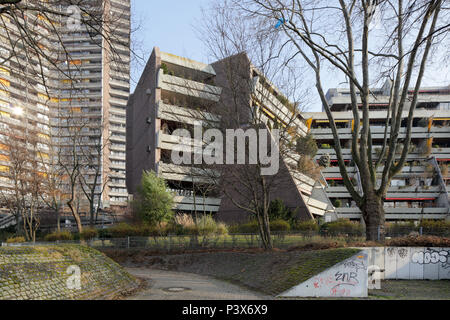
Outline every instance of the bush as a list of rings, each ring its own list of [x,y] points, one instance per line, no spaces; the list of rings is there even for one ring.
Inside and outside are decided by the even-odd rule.
[[[318,148],[316,142],[311,134],[308,134],[303,137],[297,139],[296,150],[300,155],[307,155],[312,158],[317,154]]]
[[[408,237],[396,238],[390,240],[386,240],[385,245],[388,246],[394,246],[407,247],[412,246],[412,247],[416,246],[425,247],[450,247],[450,238],[433,236],[406,236]]]
[[[228,230],[225,224],[220,222],[215,221],[211,215],[204,215],[198,220],[197,225],[190,225],[185,227],[184,230],[187,234],[196,235],[213,235],[211,234],[220,235],[227,234]]]
[[[84,228],[80,235],[80,238],[84,240],[89,240],[94,238],[98,236],[98,232],[97,229],[93,228]]]
[[[6,242],[7,243],[21,243],[25,242],[25,238],[21,236],[15,236],[17,237],[12,237],[7,239]]]
[[[281,219],[279,219],[270,222],[270,228],[271,232],[287,232],[290,230],[290,226],[289,222],[286,221]]]
[[[279,220],[283,220],[291,222],[291,221],[295,220],[297,213],[290,210],[286,207],[281,199],[275,199],[270,202],[268,210],[269,219],[270,221]]]
[[[341,219],[336,221],[325,223],[320,226],[320,235],[335,236],[343,235],[358,236],[363,236],[363,231],[359,223],[352,222],[344,219]]]
[[[312,231],[316,232],[319,231],[319,227],[315,220],[310,220],[306,221],[298,221],[293,225],[293,229],[297,231]]]
[[[156,175],[156,173],[152,171],[144,171],[142,175],[140,187],[139,185],[136,199],[133,203],[138,214],[143,221],[149,224],[157,224],[161,225],[161,223],[171,221],[173,217],[173,213],[172,209],[174,201],[174,195],[167,190],[166,181]]]
[[[450,223],[449,221],[441,220],[422,220],[419,226],[419,227],[423,227],[422,228],[423,233],[431,233],[437,235],[450,235]]]
[[[44,238],[45,241],[49,241],[51,242],[61,240],[65,241],[69,240],[73,240],[73,236],[71,232],[67,231],[63,231],[59,232],[55,232],[47,234]]]
[[[98,234],[98,237],[102,239],[107,239],[112,237],[110,230],[107,228],[103,229],[99,229],[97,230]]]
[[[412,222],[402,223],[397,223],[399,222],[393,223],[387,223],[386,222],[385,229],[387,235],[393,235],[393,236],[401,234],[408,234],[411,232],[417,232],[418,228],[414,225],[414,222],[410,221]]]
[[[259,229],[258,222],[255,220],[251,220],[251,221],[244,223],[231,226],[228,229],[229,233],[240,234],[259,234]],[[290,230],[291,228],[289,223],[288,222],[281,219],[277,219],[279,220],[270,221],[270,230],[273,232],[286,232]]]
[[[340,208],[342,205],[342,201],[340,199],[336,199],[333,204],[335,206],[333,207]]]

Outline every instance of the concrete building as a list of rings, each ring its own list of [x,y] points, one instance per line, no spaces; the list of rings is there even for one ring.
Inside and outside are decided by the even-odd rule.
[[[114,35],[107,40],[98,33],[99,27],[82,25],[76,28],[67,24],[67,18],[61,15],[43,14],[36,12],[28,12],[17,22],[12,21],[7,15],[1,15],[0,39],[1,58],[7,58],[12,49],[15,53],[14,58],[4,61],[0,66],[0,138],[7,139],[12,129],[19,142],[30,141],[29,137],[33,137],[34,144],[33,151],[37,157],[48,159],[49,163],[56,163],[55,155],[69,153],[73,142],[73,133],[78,126],[80,134],[77,147],[91,153],[94,166],[84,173],[86,181],[90,184],[96,171],[100,173],[96,190],[97,196],[103,191],[101,204],[103,208],[116,208],[122,211],[127,205],[128,196],[125,183],[125,147],[126,105],[129,93],[130,33],[130,1],[103,0],[89,4],[98,6],[101,21],[114,21]],[[17,23],[25,23],[32,32],[34,40],[45,55],[57,62],[53,64],[37,56],[26,42],[19,41],[15,44],[14,39],[20,39]],[[0,174],[9,172],[8,152],[7,147],[0,142]],[[0,179],[1,187],[7,188],[12,182],[4,174]],[[62,3],[53,9],[65,13],[69,8]],[[101,147],[101,154],[97,155],[93,150]]]
[[[175,208],[177,212],[196,213],[214,213],[218,219],[229,222],[243,219],[248,216],[231,203],[221,192],[214,188],[209,190],[206,186],[211,185],[210,176],[204,174],[197,168],[186,165],[174,165],[171,160],[171,154],[180,142],[180,137],[173,133],[175,129],[184,128],[191,130],[195,121],[221,124],[230,123],[232,117],[239,117],[239,121],[225,128],[244,127],[254,119],[256,113],[263,127],[272,127],[276,122],[282,125],[291,125],[296,128],[293,136],[305,136],[307,129],[300,114],[293,113],[289,103],[278,89],[269,82],[259,70],[253,66],[245,54],[239,54],[209,65],[160,51],[155,47],[134,93],[129,98],[127,113],[127,185],[129,193],[134,194],[140,182],[143,170],[152,170],[166,180],[169,189],[175,193]],[[299,218],[306,219],[324,215],[326,211],[333,209],[325,194],[322,182],[311,178],[294,169],[300,156],[293,153],[288,157],[281,159],[280,175],[286,188],[281,188],[273,194],[273,198],[281,198],[290,209],[298,209]],[[240,91],[237,98],[232,95],[230,82],[226,76],[230,66],[242,76],[242,85],[238,86]],[[207,193],[200,196],[195,185],[201,185]],[[194,145],[196,141],[191,139],[183,143]],[[235,105],[230,100],[234,98],[242,101]],[[257,111],[251,113],[252,108]]]
[[[102,21],[113,21],[113,35],[105,37],[88,26],[83,26],[79,29],[74,30],[61,22],[61,44],[59,53],[63,72],[59,71],[57,75],[58,89],[50,106],[54,111],[52,124],[54,131],[55,142],[61,150],[70,149],[73,134],[70,130],[70,126],[82,127],[80,135],[81,147],[91,154],[89,162],[96,165],[84,173],[86,181],[93,186],[96,173],[99,173],[96,189],[99,195],[102,191],[102,207],[120,211],[127,206],[128,196],[125,181],[125,173],[126,105],[129,97],[130,63],[130,1],[104,0],[99,2],[102,13]],[[66,71],[71,75],[69,79],[65,75]],[[101,148],[101,153],[96,149]]]
[[[411,149],[402,172],[392,180],[385,202],[386,221],[393,221],[427,219],[443,219],[449,216],[450,210],[449,203],[450,177],[448,167],[450,159],[450,86],[422,88],[419,93],[417,106],[414,117],[411,140]],[[328,183],[326,190],[329,198],[335,203],[337,215],[341,218],[360,219],[360,211],[356,206],[343,184],[333,147],[333,138],[326,112],[303,113],[312,134],[316,140],[319,147],[316,159],[327,153],[331,156],[331,166],[322,171]],[[343,149],[343,155],[355,184],[361,191],[359,174],[352,161],[351,150],[351,144],[353,121],[349,90],[343,89],[330,89],[327,94],[327,98],[331,107]],[[390,82],[386,82],[382,88],[371,88],[370,105],[370,128],[373,139],[373,158],[380,154],[384,136],[385,125],[389,100]],[[408,116],[407,111],[402,114],[403,120],[399,138],[405,137],[406,131],[406,120]],[[377,170],[382,173],[382,167]],[[412,88],[409,93],[414,93]]]

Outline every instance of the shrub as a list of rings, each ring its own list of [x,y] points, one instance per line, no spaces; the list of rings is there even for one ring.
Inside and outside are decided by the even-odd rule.
[[[290,225],[287,221],[280,219],[269,222],[271,223],[270,224],[270,228],[271,232],[288,232],[290,229]]]
[[[352,222],[344,219],[339,220],[325,223],[320,226],[320,234],[332,236],[343,235],[360,236],[364,233],[359,223]]]
[[[342,203],[340,199],[336,199],[333,204],[335,206],[333,207],[340,208],[342,204]]]
[[[385,228],[386,234],[389,235],[410,234],[408,233],[418,231],[418,229],[414,224],[414,222],[410,221],[412,222],[402,223],[397,222],[395,223],[386,223]]]
[[[110,230],[107,228],[103,229],[99,229],[97,230],[98,234],[98,237],[102,239],[107,239],[112,237]]]
[[[420,227],[422,227],[422,231],[425,233],[431,233],[437,235],[450,235],[450,223],[449,221],[441,220],[422,220],[419,226]]]
[[[428,247],[450,247],[450,238],[434,236],[408,236],[404,237],[386,240],[385,245],[388,246],[403,246],[407,247],[410,246],[415,247],[413,246]]]
[[[173,208],[173,194],[168,191],[165,180],[157,176],[155,172],[151,171],[144,171],[141,180],[141,184],[138,188],[138,195],[134,203],[137,213],[143,221],[149,224],[160,224],[172,220],[173,216],[172,206]]]
[[[228,230],[225,224],[220,222],[215,221],[211,215],[204,215],[198,220],[197,225],[191,225],[184,228],[187,234],[202,235],[210,235],[214,234],[218,235],[227,234]]]
[[[184,227],[187,227],[195,225],[194,219],[193,219],[192,215],[184,214],[178,214],[174,216],[174,220],[175,224],[180,225]]]
[[[55,232],[47,234],[44,238],[45,241],[50,241],[50,242],[54,241],[63,240],[73,240],[73,235],[71,232],[67,231],[61,231],[59,232]]]
[[[127,223],[119,223],[109,228],[108,231],[112,238],[122,238],[130,236],[135,236],[138,234],[137,229],[136,227],[131,225]]]
[[[281,199],[275,199],[270,202],[268,210],[268,213],[270,221],[279,220],[291,221],[295,219],[297,213],[290,210],[286,207]]]
[[[298,221],[294,224],[293,229],[299,231],[315,231],[315,232],[319,231],[319,227],[315,220],[310,220],[306,221]]]
[[[161,69],[162,69],[164,74],[168,74],[169,72],[167,65],[164,63],[161,64]]]
[[[84,228],[80,235],[80,238],[84,240],[89,240],[94,238],[98,236],[98,232],[97,229],[93,228]]]
[[[232,233],[239,233],[246,234],[259,233],[259,228],[258,224],[256,220],[251,220],[251,221],[239,224],[233,225],[229,227],[229,232]]]
[[[259,234],[259,229],[258,222],[255,220],[250,220],[252,221],[231,226],[228,229],[229,233],[234,233],[234,234],[238,233],[245,234]],[[270,221],[270,230],[274,232],[286,232],[290,230],[291,229],[290,224],[286,221],[280,219],[276,219],[278,220]]]
[[[17,237],[12,237],[7,239],[6,242],[7,243],[21,243],[25,242],[25,238],[21,236],[15,236]]]
[[[316,142],[311,134],[308,134],[303,137],[297,139],[296,150],[300,155],[307,155],[312,158],[317,154],[318,148]]]

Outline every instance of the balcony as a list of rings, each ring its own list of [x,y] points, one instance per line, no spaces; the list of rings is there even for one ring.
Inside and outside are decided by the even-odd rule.
[[[203,121],[208,123],[213,122],[219,122],[221,117],[207,112],[198,111],[184,107],[181,107],[163,103],[164,102],[159,101],[157,105],[157,117],[161,119],[179,122],[188,124],[193,125],[197,121]]]
[[[212,177],[219,178],[219,173],[214,171],[210,169],[197,168],[189,166],[185,166],[163,163],[165,162],[158,162],[158,175],[166,180],[183,181],[197,183],[209,183],[213,182]]]
[[[385,215],[387,220],[397,220],[414,219],[418,220],[423,219],[445,219],[449,214],[449,208],[385,208]],[[361,219],[361,214],[359,208],[355,207],[350,208],[336,208],[336,211],[339,218],[354,219]]]
[[[210,213],[211,212],[218,212],[221,204],[221,199],[217,198],[208,197],[204,198],[201,196],[196,196],[195,198],[192,196],[175,196],[174,199],[175,204],[174,205],[174,209],[181,210],[193,211]]]
[[[202,99],[218,102],[220,100],[220,96],[222,89],[218,87],[174,76],[169,75],[164,73],[162,69],[160,69],[158,75],[158,83],[157,87],[170,92],[173,92]]]
[[[211,75],[216,75],[216,74],[212,66],[199,62],[189,59],[177,56],[169,53],[161,52],[160,53],[162,62],[165,62],[190,69],[195,70]]]
[[[272,113],[275,117],[279,119],[285,123],[290,125],[297,126],[302,134],[302,136],[306,134],[308,130],[305,124],[295,116],[293,114],[291,110],[280,102],[277,98],[266,89],[263,86],[259,81],[259,77],[255,77],[253,85],[253,93],[258,101],[270,110],[267,110]]]

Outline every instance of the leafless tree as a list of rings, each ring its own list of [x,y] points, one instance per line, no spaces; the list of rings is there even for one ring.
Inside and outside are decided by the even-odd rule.
[[[300,131],[296,127],[299,123],[299,103],[303,93],[299,94],[299,87],[291,84],[298,84],[300,78],[288,68],[279,68],[284,62],[277,39],[267,38],[268,34],[258,31],[255,37],[250,36],[265,25],[265,19],[259,19],[249,26],[242,20],[243,16],[237,11],[229,10],[228,1],[218,3],[204,12],[204,24],[199,30],[200,36],[210,51],[211,58],[218,62],[212,64],[218,75],[216,79],[223,91],[219,102],[208,105],[204,104],[193,112],[192,117],[200,120],[204,130],[210,127],[220,131],[224,138],[228,129],[259,132],[258,129],[268,129],[267,136],[257,138],[259,143],[263,144],[264,138],[270,153],[279,152],[281,172],[271,176],[264,175],[260,170],[268,166],[259,158],[250,164],[248,154],[243,164],[225,165],[206,163],[195,165],[195,169],[202,172],[201,176],[208,177],[210,184],[215,186],[237,208],[246,212],[257,220],[263,245],[267,250],[273,247],[271,235],[268,208],[275,192],[296,169],[296,162],[300,159],[294,156],[294,165],[285,163],[285,158],[295,154],[295,141]],[[275,99],[287,110],[286,114],[272,114],[264,105],[266,99]],[[271,83],[277,81],[289,97],[296,103],[292,103]],[[240,156],[239,149],[225,150],[224,159],[232,152],[235,160]],[[279,129],[281,140],[279,144],[272,135],[273,129]],[[249,140],[245,140],[247,149],[255,147],[249,145]],[[213,152],[206,146],[205,153]],[[284,82],[279,79],[290,79]],[[212,122],[211,114],[215,116]]]
[[[334,139],[334,147],[345,186],[361,211],[367,227],[367,240],[375,240],[380,236],[383,240],[385,219],[383,204],[390,182],[402,169],[409,151],[414,112],[417,104],[419,91],[426,68],[432,59],[433,50],[444,50],[449,44],[445,42],[449,30],[448,1],[442,0],[419,1],[363,0],[309,1],[290,0],[235,0],[232,4],[245,13],[245,22],[265,18],[271,26],[267,30],[271,36],[278,36],[292,56],[292,60],[303,61],[313,73],[316,89],[329,120]],[[352,158],[360,173],[362,189],[360,193],[353,185],[343,159],[339,136],[323,85],[323,69],[328,67],[346,77],[351,94],[351,108],[353,115],[354,127],[352,133]],[[383,145],[380,158],[374,158],[372,154],[372,138],[370,130],[369,105],[375,99],[371,87],[387,77],[391,80],[390,97]],[[399,131],[405,114],[407,119],[406,134],[405,138],[400,139]],[[399,144],[404,146],[401,152],[397,154]],[[377,174],[377,167],[382,168],[382,174]]]

